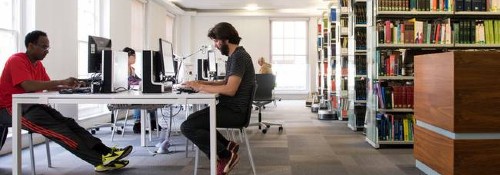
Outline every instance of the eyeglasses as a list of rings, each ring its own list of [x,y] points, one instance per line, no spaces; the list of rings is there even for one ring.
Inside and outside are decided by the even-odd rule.
[[[40,48],[44,51],[49,51],[51,48],[48,46],[42,46],[37,44],[33,44],[36,46]]]

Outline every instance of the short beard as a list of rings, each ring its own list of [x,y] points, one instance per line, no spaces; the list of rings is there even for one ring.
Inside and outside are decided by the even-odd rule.
[[[221,46],[220,50],[223,55],[228,56],[229,56],[229,49],[228,44],[225,44],[225,43]]]

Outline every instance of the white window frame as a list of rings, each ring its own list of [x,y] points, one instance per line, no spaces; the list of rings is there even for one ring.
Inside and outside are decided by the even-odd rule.
[[[308,30],[309,32],[308,23],[308,19],[298,19],[270,19],[270,33],[271,56],[269,60],[273,67],[274,74],[276,75],[276,86],[275,90],[279,92],[307,92],[309,88],[308,83],[308,59],[309,55],[308,48]],[[273,31],[273,25],[276,23],[290,23],[290,22],[294,23],[299,22],[304,24],[304,32],[303,36],[299,37],[294,32],[293,36],[285,36],[285,30],[290,30],[290,28],[283,28],[281,32],[275,32],[279,34],[276,36]],[[300,40],[302,40],[303,49],[302,53],[285,53],[286,51],[285,47],[291,47],[285,43],[291,43],[295,47]],[[284,43],[279,47],[276,45],[278,41]],[[294,58],[292,59],[284,59],[286,58]]]
[[[21,12],[21,8],[20,1],[18,0],[8,0],[6,1],[11,1],[12,7],[12,14],[10,21],[4,21],[9,19],[2,20],[1,19],[2,23],[10,22],[11,24],[11,28],[0,27],[0,36],[4,35],[12,37],[12,42],[5,42],[9,39],[5,38],[0,38],[1,43],[0,44],[0,74],[2,73],[5,63],[10,56],[11,55],[15,53],[20,51],[21,44],[21,39],[19,38],[21,30],[20,29],[20,22],[22,17],[24,17],[25,16],[20,13]],[[9,46],[13,48],[9,49]]]
[[[91,76],[88,72],[88,52],[87,48],[88,42],[88,35],[99,36],[106,36],[105,27],[110,23],[106,24],[108,15],[109,11],[107,7],[109,7],[109,1],[105,0],[91,0],[95,2],[93,9],[88,10],[93,14],[94,25],[94,32],[85,34],[86,37],[81,37],[82,27],[79,20],[78,23],[78,77],[83,78],[88,78]],[[101,104],[78,104],[78,119],[81,120],[88,118],[95,117],[99,116],[103,114],[109,113],[105,105]],[[81,8],[79,5],[78,10],[78,20],[81,18],[80,13]],[[79,47],[83,45],[86,47]]]

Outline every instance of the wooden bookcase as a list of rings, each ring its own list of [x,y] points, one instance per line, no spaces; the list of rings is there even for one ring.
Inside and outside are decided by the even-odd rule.
[[[490,51],[456,51],[450,52],[415,56],[415,116],[416,120],[414,140],[414,153],[418,168],[428,174],[500,174],[500,117],[500,79],[498,75],[500,68],[500,52]]]

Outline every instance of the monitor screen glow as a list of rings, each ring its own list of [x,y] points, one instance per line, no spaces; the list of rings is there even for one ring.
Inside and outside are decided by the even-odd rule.
[[[207,52],[208,56],[209,67],[208,71],[211,72],[216,72],[217,69],[216,64],[216,55],[214,51],[209,51]]]
[[[174,58],[173,51],[173,46],[171,42],[161,39],[160,40],[161,52],[163,59],[164,72],[164,76],[175,76]]]

